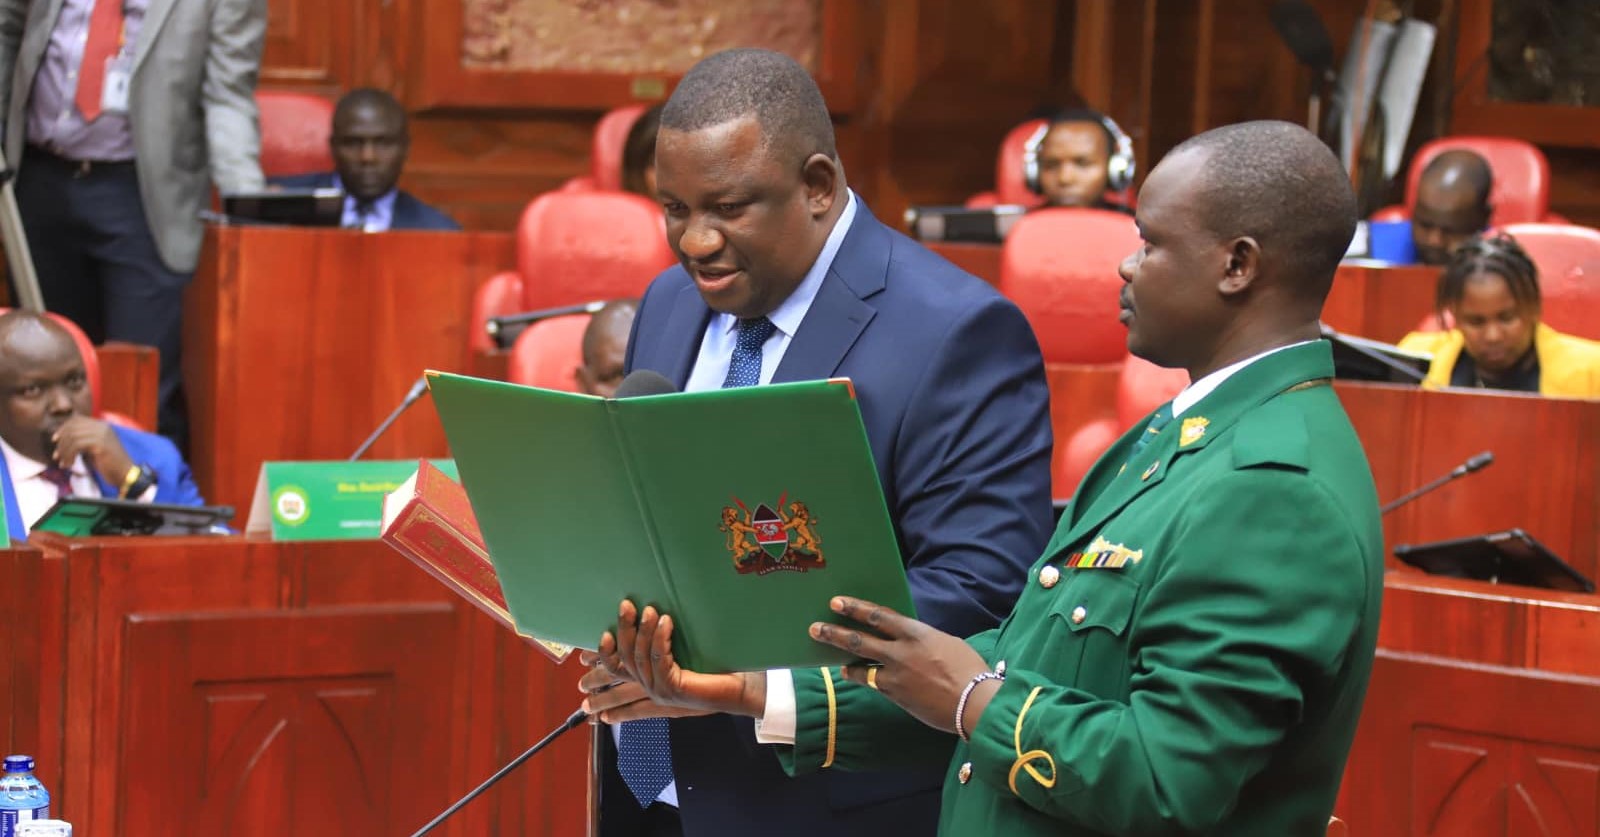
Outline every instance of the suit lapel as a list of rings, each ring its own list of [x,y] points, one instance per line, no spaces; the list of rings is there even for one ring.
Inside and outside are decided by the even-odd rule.
[[[774,383],[824,379],[833,376],[847,353],[876,314],[876,310],[863,300],[884,288],[891,241],[887,232],[858,197],[855,218],[809,308],[772,378]]]
[[[152,45],[157,39],[158,32],[167,19],[178,0],[150,0],[140,29],[134,57],[133,70],[136,73],[151,49]]]
[[[655,354],[656,363],[636,366],[638,368],[651,368],[674,382],[680,390],[685,386],[712,313],[692,282],[679,291],[663,331],[663,344]]]

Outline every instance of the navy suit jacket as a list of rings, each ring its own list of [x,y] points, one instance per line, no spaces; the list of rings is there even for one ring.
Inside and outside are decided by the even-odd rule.
[[[397,193],[390,226],[390,230],[419,230],[460,231],[460,225],[447,215],[400,189]],[[269,183],[290,188],[333,188],[335,176],[333,172],[270,178]]]
[[[877,221],[860,203],[853,224],[773,377],[774,382],[851,377],[919,615],[944,631],[964,637],[998,624],[1009,612],[1051,531],[1050,455],[1051,439],[1046,382],[1038,343],[1019,310],[989,286]],[[672,721],[673,760],[686,835],[880,835],[884,817],[873,815],[873,807],[890,807],[900,834],[934,834],[943,767],[916,773],[819,775],[790,779],[783,773],[771,748],[756,742],[750,720],[718,716]],[[653,369],[683,387],[694,363],[711,312],[681,266],[658,275],[643,297],[628,348],[627,369]]]
[[[173,443],[163,436],[113,425],[113,429],[134,464],[146,465],[155,470],[157,476],[156,493],[152,502],[197,506],[204,505],[204,501],[192,477],[190,469]],[[16,498],[11,477],[4,457],[0,457],[0,477],[4,482],[5,494],[4,503],[7,527],[12,541],[19,541],[26,538],[27,534]],[[103,496],[116,498],[121,487],[110,485],[95,472],[95,479]]]

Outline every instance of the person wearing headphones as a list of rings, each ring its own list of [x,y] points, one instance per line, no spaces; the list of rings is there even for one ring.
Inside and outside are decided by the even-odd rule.
[[[1541,296],[1537,268],[1521,246],[1509,235],[1491,234],[1471,238],[1455,250],[1438,281],[1437,303],[1440,319],[1454,322],[1450,331],[1410,333],[1400,341],[1399,348],[1433,355],[1424,386],[1482,388],[1539,393],[1549,397],[1600,398],[1600,343],[1559,332],[1541,322]]]
[[[1132,213],[1126,203],[1109,199],[1108,194],[1125,193],[1132,184],[1135,168],[1131,139],[1109,118],[1093,110],[1077,108],[1058,112],[1029,140],[1024,153],[1024,176],[1030,189],[1045,197],[1045,207],[1097,208]]]

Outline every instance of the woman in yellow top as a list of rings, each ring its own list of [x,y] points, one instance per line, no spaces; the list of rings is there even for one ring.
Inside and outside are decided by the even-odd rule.
[[[1538,393],[1554,397],[1600,398],[1600,343],[1558,332],[1541,322],[1541,300],[1537,269],[1522,247],[1510,236],[1499,234],[1475,237],[1456,251],[1440,276],[1436,301],[1441,317],[1448,312],[1456,327],[1447,332],[1413,332],[1400,341],[1400,348],[1431,354],[1433,358],[1424,386],[1484,388]]]

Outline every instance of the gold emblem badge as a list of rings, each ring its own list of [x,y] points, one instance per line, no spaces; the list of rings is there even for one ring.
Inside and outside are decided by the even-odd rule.
[[[1150,464],[1141,475],[1141,480],[1148,480],[1158,469],[1160,465],[1159,459],[1151,463]]]
[[[1180,447],[1186,446],[1200,440],[1204,435],[1209,422],[1206,418],[1199,416],[1185,419],[1181,425],[1179,443]]]

